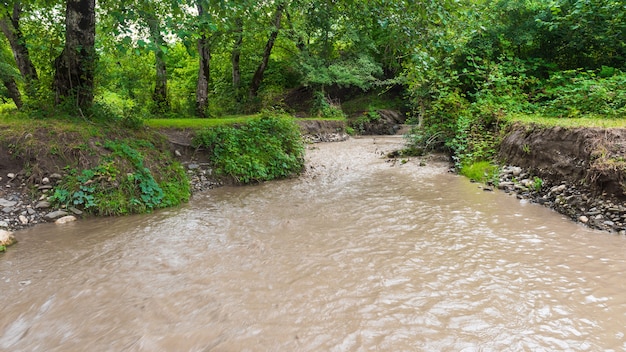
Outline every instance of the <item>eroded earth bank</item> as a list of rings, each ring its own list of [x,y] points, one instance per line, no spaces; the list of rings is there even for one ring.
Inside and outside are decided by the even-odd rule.
[[[516,124],[510,126],[501,144],[499,155],[502,162],[514,167],[505,167],[500,176],[499,188],[509,192],[514,192],[520,197],[551,207],[574,220],[598,229],[626,233],[626,129],[541,127]]]

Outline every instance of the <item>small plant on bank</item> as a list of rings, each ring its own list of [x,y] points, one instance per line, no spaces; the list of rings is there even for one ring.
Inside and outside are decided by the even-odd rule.
[[[61,185],[57,186],[51,200],[58,205],[72,206],[97,215],[115,215],[148,212],[158,208],[176,205],[184,201],[188,200],[190,192],[189,184],[182,166],[176,163],[159,165],[153,165],[153,169],[158,171],[160,181],[156,180],[151,170],[144,165],[144,156],[138,149],[154,150],[154,146],[150,142],[138,140],[132,141],[106,141],[103,146],[109,152],[97,166],[79,172],[75,169],[71,169]]]
[[[300,172],[304,166],[304,146],[298,126],[289,118],[279,118],[267,115],[257,119],[252,119],[238,127],[230,126],[220,126],[199,132],[193,142],[196,147],[204,147],[210,150],[211,160],[215,168],[216,174],[232,177],[236,181],[244,184],[288,177]]]
[[[497,184],[499,172],[499,167],[490,163],[486,161],[480,161],[471,164],[463,165],[460,169],[459,173],[465,176],[472,180],[480,182],[489,182]]]
[[[543,185],[543,180],[540,178],[536,176],[533,179],[532,187],[534,191],[538,192],[542,189]]]

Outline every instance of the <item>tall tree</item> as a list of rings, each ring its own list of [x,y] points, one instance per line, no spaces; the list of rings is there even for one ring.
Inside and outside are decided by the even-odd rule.
[[[65,22],[66,26],[64,50],[55,61],[55,71],[53,84],[56,95],[55,100],[57,104],[70,99],[74,100],[79,108],[92,106],[94,95],[94,77],[96,57],[95,46],[96,21],[95,16],[95,0],[67,0]]]
[[[233,89],[235,93],[236,98],[239,102],[241,99],[240,89],[241,83],[241,75],[240,60],[243,41],[243,20],[241,16],[237,16],[234,21],[235,25],[234,28],[234,39],[233,48],[231,53],[232,77],[232,83]]]
[[[258,91],[262,83],[264,74],[267,68],[272,50],[279,33],[281,24],[281,20],[287,3],[286,1],[279,1],[276,7],[273,18],[271,31],[263,53],[262,59],[253,76],[249,89],[249,97],[254,98],[258,95]]]
[[[0,28],[9,42],[18,68],[22,76],[28,84],[39,79],[34,65],[31,60],[29,51],[26,44],[26,40],[21,29],[21,23],[22,3],[19,1],[15,1],[13,5],[8,8],[4,9],[6,11],[0,19]]]
[[[18,109],[23,106],[21,95],[14,77],[19,76],[19,74],[13,65],[10,52],[8,48],[6,48],[3,41],[0,41],[0,79],[7,90],[7,95],[13,100],[15,104]]]
[[[155,59],[155,64],[156,76],[155,87],[153,93],[153,100],[155,104],[155,112],[165,112],[169,110],[170,104],[168,99],[167,84],[167,67],[165,61],[165,56],[166,44],[162,33],[160,20],[155,13],[145,11],[143,15],[148,26],[151,39],[153,44]]]
[[[200,36],[197,44],[199,56],[199,65],[196,92],[196,114],[200,117],[207,117],[208,113],[209,97],[208,99],[210,76],[210,69],[211,51],[208,36],[208,26],[202,26],[200,30]],[[197,10],[200,23],[208,16],[206,7],[207,5],[201,0],[197,0]]]

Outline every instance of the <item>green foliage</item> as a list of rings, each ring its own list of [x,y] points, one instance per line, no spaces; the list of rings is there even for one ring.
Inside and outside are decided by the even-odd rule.
[[[481,182],[486,182],[488,181],[493,182],[498,180],[499,168],[498,166],[494,165],[487,161],[481,161],[479,162],[475,162],[463,165],[460,169],[460,174],[461,174],[469,178],[469,179]]]
[[[563,117],[579,117],[590,114],[597,114],[611,118],[622,117],[626,115],[626,75],[618,70],[612,70],[615,75],[604,77],[610,69],[605,66],[598,76],[595,71],[563,71],[553,74],[547,82],[541,97],[543,99],[541,111],[548,116]]]
[[[543,185],[543,180],[540,178],[536,176],[533,177],[532,185],[532,189],[537,192],[538,192],[542,189]]]
[[[256,119],[252,119],[238,127],[226,126],[220,126],[199,132],[194,141],[194,145],[208,148],[211,153],[211,160],[215,167],[216,173],[229,176],[242,183],[258,182],[280,178],[288,177],[301,171],[304,165],[304,147],[298,126],[290,118],[279,118],[266,115]]]
[[[0,245],[0,252],[5,252],[6,250],[6,246],[4,245]]]
[[[316,91],[314,94],[312,112],[311,110],[312,115],[322,118],[335,118],[344,119],[345,115],[340,106],[338,102],[333,102],[331,98],[326,96],[323,91]]]
[[[55,192],[52,197],[52,201],[60,205],[73,206],[94,214],[107,215],[115,215],[146,212],[158,208],[176,205],[188,199],[190,190],[188,181],[181,165],[175,163],[168,165],[153,165],[161,179],[160,183],[155,179],[153,171],[144,165],[144,156],[138,149],[150,150],[155,147],[147,141],[136,140],[134,141],[106,141],[103,146],[109,152],[96,167],[79,171],[75,169],[69,170],[69,175],[65,177],[62,184],[56,187]]]

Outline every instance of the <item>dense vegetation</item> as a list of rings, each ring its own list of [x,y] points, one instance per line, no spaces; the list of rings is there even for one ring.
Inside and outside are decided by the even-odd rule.
[[[445,0],[422,2],[402,0],[275,0],[271,1],[143,0],[122,1],[68,0],[10,1],[0,3],[0,28],[5,36],[0,41],[0,96],[5,101],[4,114],[37,119],[71,115],[78,121],[96,121],[136,130],[147,117],[219,117],[229,114],[251,114],[270,108],[315,117],[343,118],[352,112],[361,114],[353,130],[377,118],[376,110],[388,106],[403,110],[417,126],[410,136],[412,150],[445,149],[456,155],[459,167],[492,158],[503,124],[513,119],[618,119],[626,113],[626,44],[626,3],[613,0]],[[299,147],[273,139],[264,141],[269,149],[288,148],[288,155],[275,154],[276,165],[266,164],[261,155],[231,159],[221,152],[251,148],[240,142],[267,131],[254,124],[235,129],[223,128],[204,132],[197,141],[210,148],[224,173],[246,182],[289,175],[301,166]],[[132,179],[119,178],[120,185],[134,189],[128,204],[111,201],[120,213],[171,204],[163,185],[143,169],[141,145],[127,139],[103,143],[103,149],[134,168]],[[90,205],[91,188],[81,189],[80,182],[107,173],[105,157],[101,166],[77,171],[55,198],[60,202]]]

